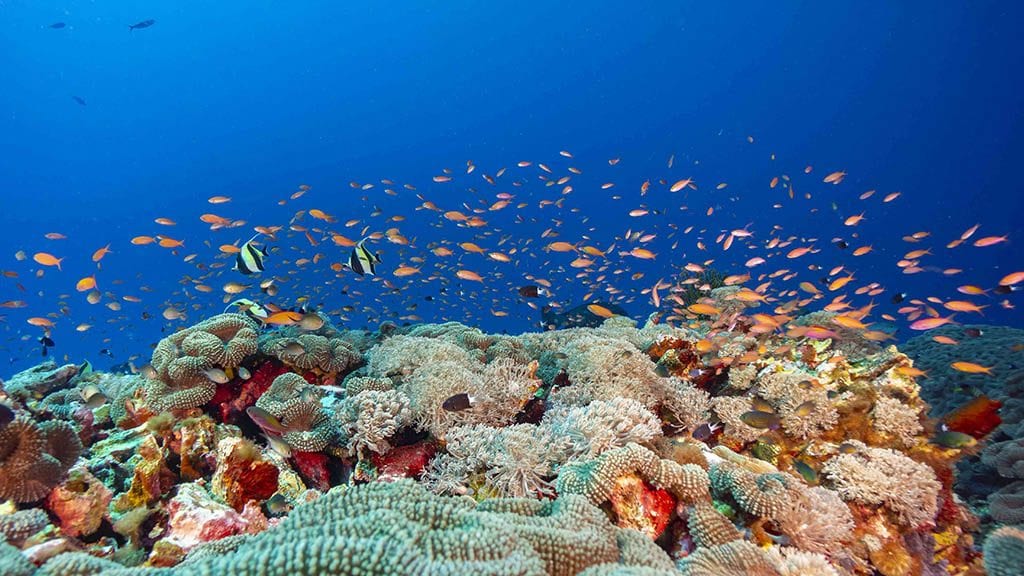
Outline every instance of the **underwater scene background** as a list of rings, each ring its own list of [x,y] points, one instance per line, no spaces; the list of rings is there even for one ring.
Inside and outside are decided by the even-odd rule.
[[[1021,164],[1024,130],[1020,3],[610,3],[64,2],[0,0],[0,224],[0,379],[0,574],[326,574],[1014,574],[1024,573],[1024,360]]]

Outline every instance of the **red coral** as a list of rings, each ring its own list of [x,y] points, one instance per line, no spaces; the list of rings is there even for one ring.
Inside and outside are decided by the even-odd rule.
[[[1001,401],[993,400],[983,395],[968,402],[945,417],[944,422],[949,429],[970,435],[977,439],[982,439],[1000,425],[1002,421],[998,414],[998,410],[1002,405]]]
[[[316,452],[293,452],[292,455],[295,466],[298,471],[303,478],[312,487],[322,491],[327,491],[330,487],[330,474],[327,467],[328,457],[322,453]]]
[[[420,475],[425,467],[437,451],[437,446],[431,441],[422,441],[414,444],[395,448],[385,454],[373,454],[372,461],[378,472],[378,479],[388,481],[404,477],[415,477]]]

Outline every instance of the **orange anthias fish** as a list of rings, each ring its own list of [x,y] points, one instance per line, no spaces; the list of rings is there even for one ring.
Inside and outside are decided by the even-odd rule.
[[[970,374],[981,374],[992,375],[992,367],[986,367],[973,362],[963,361],[957,361],[950,364],[951,367],[955,370]]]
[[[963,433],[968,434],[979,440],[985,437],[1003,422],[997,412],[1003,403],[983,395],[970,401],[947,415],[943,420],[948,429]]]

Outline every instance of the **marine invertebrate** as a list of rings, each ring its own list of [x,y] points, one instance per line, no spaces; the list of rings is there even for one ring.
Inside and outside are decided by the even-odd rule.
[[[920,421],[920,410],[916,407],[908,405],[895,398],[882,396],[876,399],[871,415],[873,428],[878,432],[891,439],[899,446],[910,447],[916,442],[916,436],[922,432],[923,427]]]
[[[0,499],[8,499],[20,503],[36,501],[46,496],[58,484],[65,473],[77,460],[83,447],[73,428],[66,423],[58,420],[38,424],[24,416],[20,416],[0,429]]]
[[[796,482],[792,477],[779,473],[768,473],[756,474],[733,462],[725,461],[712,465],[708,472],[711,488],[716,496],[729,496],[746,512],[758,518],[776,519],[787,508],[794,496],[792,486]]]
[[[741,415],[754,409],[750,398],[745,396],[719,396],[711,399],[712,409],[714,413],[724,425],[723,436],[734,438],[741,443],[747,443],[756,440],[763,434],[764,430],[752,427],[742,421]]]
[[[692,464],[680,465],[672,461],[662,459],[650,450],[638,444],[632,443],[624,447],[608,451],[593,460],[571,462],[562,468],[556,481],[556,489],[559,494],[582,494],[595,504],[600,504],[609,500],[620,477],[635,474],[656,488],[663,488],[682,502],[694,502],[709,499],[709,482],[707,473],[700,467]]]
[[[547,411],[540,426],[548,428],[553,436],[566,438],[571,445],[571,458],[585,457],[590,458],[614,448],[623,447],[630,443],[650,445],[662,436],[661,424],[657,417],[636,400],[625,398],[615,398],[607,401],[596,400],[584,406],[564,407]]]
[[[900,524],[910,527],[915,527],[931,525],[938,510],[938,496],[941,486],[931,468],[893,450],[869,447],[857,441],[850,441],[856,448],[856,452],[836,455],[825,463],[821,471],[823,475],[844,500],[871,505],[884,505],[895,517]]]
[[[0,572],[6,576],[31,576],[35,573],[36,568],[18,549],[3,541],[0,541]]]
[[[824,554],[829,554],[842,549],[853,539],[855,522],[849,508],[836,492],[820,486],[812,486],[791,490],[792,497],[775,516],[774,520],[780,530],[789,540],[790,545],[802,550]]]
[[[395,390],[380,391],[370,389],[346,398],[341,408],[336,411],[336,416],[348,439],[347,446],[351,452],[362,455],[366,452],[386,453],[391,447],[388,441],[398,430],[411,422],[412,417],[409,398],[402,392]]]
[[[332,492],[307,505],[299,507],[278,526],[253,537],[232,540],[227,553],[203,555],[202,559],[183,563],[174,570],[180,576],[214,573],[233,576],[258,572],[271,576],[311,576],[342,571],[364,574],[417,575],[427,573],[514,573],[529,576],[551,575],[568,576],[598,564],[621,564],[618,531],[608,523],[602,512],[579,497],[569,496],[550,501],[493,499],[478,505],[467,499],[435,496],[408,480],[391,483],[375,483]],[[649,546],[642,555],[633,551],[628,557],[650,566],[666,566],[667,555]]]
[[[317,386],[310,384],[302,377],[294,373],[286,373],[276,377],[268,389],[254,404],[277,418],[284,429],[281,437],[292,449],[305,452],[319,452],[336,440],[337,430],[333,424],[331,414],[320,404],[321,391]]]
[[[608,400],[618,397],[633,398],[648,408],[654,408],[665,395],[663,379],[655,373],[655,365],[648,356],[627,343],[617,339],[592,337],[571,341],[566,347],[565,352],[568,356],[566,370],[577,394],[582,394],[581,400]]]
[[[418,336],[396,335],[385,340],[367,352],[367,375],[379,377],[385,376],[400,381],[422,367],[431,367],[443,362],[448,362],[464,366],[473,366],[478,360],[464,348],[445,340]]]
[[[680,561],[678,566],[684,576],[720,576],[726,574],[742,574],[746,576],[780,576],[780,571],[777,565],[763,552],[755,544],[742,540],[735,540],[718,546],[698,548],[695,552]]]
[[[555,466],[564,459],[567,449],[564,439],[555,436],[547,429],[525,423],[502,428],[495,428],[483,425],[460,426],[451,429],[446,440],[447,453],[440,455],[431,462],[424,474],[424,482],[438,493],[465,493],[474,476],[483,486],[483,491],[501,496],[522,497],[552,495],[551,479],[555,474]]]
[[[1011,483],[990,494],[988,498],[989,512],[996,522],[1007,524],[1024,524],[1024,480],[1020,480]]]
[[[663,415],[670,418],[675,423],[691,431],[708,421],[710,417],[712,404],[710,394],[688,382],[673,377],[665,380],[665,394],[660,406]]]
[[[218,384],[212,380],[209,371],[215,368],[231,369],[236,367],[247,357],[258,352],[258,324],[242,314],[222,314],[208,319],[165,338],[158,342],[152,356],[152,365],[157,379],[150,379],[146,385],[146,400],[155,411],[188,409],[200,406],[212,400]]]
[[[58,367],[54,361],[48,361],[15,374],[8,380],[4,382],[3,387],[6,392],[17,399],[26,400],[34,398],[38,399],[69,386],[70,380],[78,374],[78,365],[68,364]]]
[[[400,389],[407,394],[411,402],[411,409],[419,426],[439,438],[444,438],[447,430],[456,425],[474,424],[501,425],[510,423],[542,382],[533,377],[538,364],[519,365],[510,359],[500,359],[484,366],[474,363],[466,365],[451,361],[442,361],[432,365],[422,366],[405,379]],[[466,409],[454,411],[445,409],[443,405],[446,400],[458,394],[466,394],[470,401],[470,406]]]
[[[340,338],[329,338],[315,333],[304,333],[292,337],[284,336],[275,337],[263,344],[262,351],[279,359],[287,365],[304,370],[316,370],[323,374],[344,374],[362,363],[362,355],[348,342]]]
[[[390,378],[384,377],[354,376],[350,374],[343,382],[343,386],[346,392],[346,397],[353,397],[362,392],[367,390],[386,391],[394,390],[394,385]]]
[[[714,507],[710,502],[698,502],[687,509],[687,526],[690,534],[697,546],[702,547],[712,547],[736,540],[740,540],[744,537],[731,521]]]
[[[992,443],[985,447],[981,454],[982,462],[995,469],[1002,477],[1024,479],[1024,437],[1011,440]]]
[[[52,491],[46,501],[46,507],[59,518],[61,530],[65,534],[73,537],[88,536],[97,531],[105,518],[109,518],[108,507],[113,497],[112,492],[101,482],[84,468],[77,467],[72,469],[67,480]]]
[[[1019,575],[1024,564],[1024,530],[1010,526],[1003,526],[992,532],[984,542],[984,564],[988,576],[1012,576]]]
[[[0,515],[0,537],[13,545],[18,546],[25,540],[51,523],[46,512],[38,508],[32,508],[24,510],[18,510],[10,514]]]

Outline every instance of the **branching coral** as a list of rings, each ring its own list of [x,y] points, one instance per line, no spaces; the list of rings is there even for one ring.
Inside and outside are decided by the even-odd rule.
[[[32,502],[43,498],[58,484],[65,473],[76,461],[82,450],[81,442],[71,426],[61,421],[54,421],[38,424],[25,417],[20,417],[0,429],[0,499],[8,499],[17,502]]]
[[[870,505],[885,505],[902,525],[912,527],[932,525],[938,508],[938,496],[941,486],[931,468],[893,450],[869,447],[859,442],[851,441],[858,451],[847,454],[838,454],[826,462],[821,472],[843,499]]]
[[[216,391],[216,385],[207,372],[214,368],[235,368],[245,359],[257,351],[258,327],[254,321],[241,314],[224,314],[213,317],[163,339],[157,344],[152,356],[152,363],[157,379],[149,381],[146,386],[146,399],[154,411],[195,408],[204,404],[212,399]]]
[[[320,452],[336,439],[336,429],[332,423],[331,414],[322,407],[320,400],[321,392],[318,387],[310,384],[298,374],[286,373],[276,377],[269,389],[257,400],[256,406],[268,412],[278,419],[286,429],[281,438],[293,449],[304,452]]]

